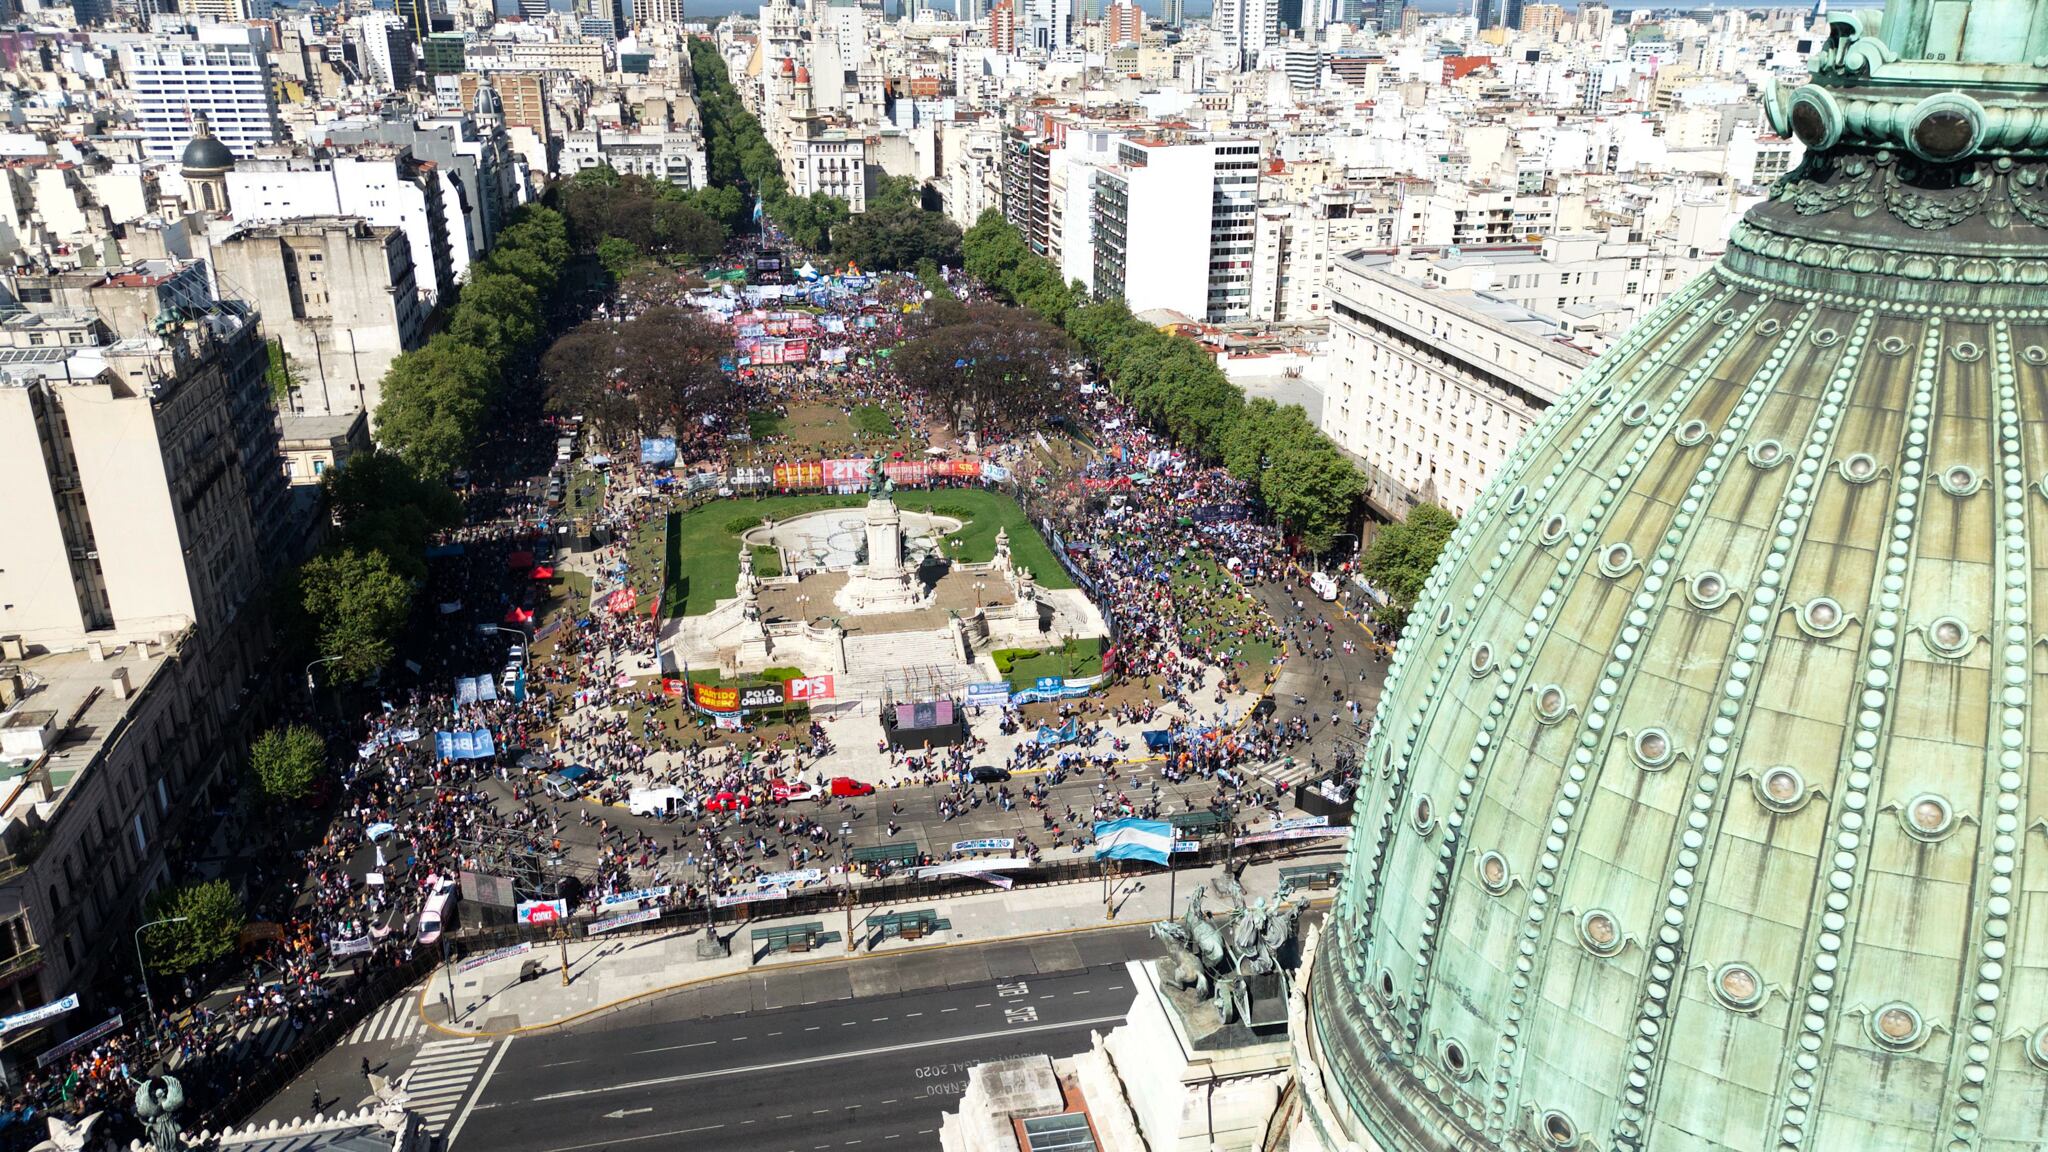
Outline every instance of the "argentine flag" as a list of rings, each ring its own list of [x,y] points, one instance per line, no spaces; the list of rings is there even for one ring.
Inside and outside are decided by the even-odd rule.
[[[1167,864],[1174,840],[1174,828],[1170,822],[1128,818],[1096,823],[1093,832],[1095,840],[1095,859],[1140,859],[1163,865]]]

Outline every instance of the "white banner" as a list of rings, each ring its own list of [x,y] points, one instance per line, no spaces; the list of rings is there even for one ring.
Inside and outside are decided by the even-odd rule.
[[[80,1003],[77,994],[71,994],[59,1000],[15,1014],[0,1018],[0,1035],[39,1023],[76,1009]]]
[[[523,942],[518,944],[502,948],[470,958],[461,964],[459,970],[463,972],[468,972],[496,961],[523,954],[531,950],[533,946],[531,942]]]
[[[1351,831],[1349,827],[1315,827],[1311,828],[1294,828],[1277,831],[1255,833],[1235,838],[1232,842],[1234,846],[1307,839],[1330,838],[1348,838]]]
[[[1035,866],[1035,862],[1027,858],[1008,857],[1004,858],[975,859],[949,862],[917,868],[913,873],[916,878],[929,878],[941,876],[971,874],[986,872],[1027,869]]]
[[[657,919],[661,916],[661,909],[648,909],[624,914],[591,922],[586,929],[589,934],[599,934],[616,928]]]
[[[635,903],[645,900],[658,900],[667,898],[674,889],[671,885],[659,886],[622,892],[604,897],[599,902],[601,907],[606,908]]]
[[[727,894],[713,897],[712,904],[716,907],[727,907],[762,902],[787,900],[787,889],[776,888],[765,891]]]

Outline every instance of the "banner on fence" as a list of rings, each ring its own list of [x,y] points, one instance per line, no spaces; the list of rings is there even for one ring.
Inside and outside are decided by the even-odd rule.
[[[1013,887],[1014,881],[1009,877],[994,873],[978,871],[961,873],[972,878],[981,880],[1001,889],[1008,890]]]
[[[822,879],[823,872],[818,869],[802,869],[765,874],[756,878],[756,882],[763,887],[785,888],[792,885],[814,883]]]
[[[1304,827],[1248,834],[1234,839],[1232,844],[1239,847],[1255,844],[1319,838],[1348,838],[1351,830],[1347,827]]]
[[[648,900],[665,900],[673,891],[673,885],[660,886],[626,891],[603,897],[599,902],[601,907],[608,908],[637,903]]]
[[[586,928],[587,934],[599,934],[624,926],[658,919],[662,913],[660,909],[647,909],[593,921]]]
[[[501,948],[475,956],[461,963],[459,971],[468,972],[500,960],[524,954],[532,950],[533,946],[532,942],[522,942],[517,944]]]
[[[38,1055],[37,1068],[43,1068],[90,1045],[119,1030],[124,1018],[117,1014],[109,1019],[89,1029]]]
[[[787,900],[788,890],[781,888],[774,888],[764,891],[721,894],[712,898],[712,904],[716,907],[729,907],[754,903]]]
[[[967,686],[965,703],[970,707],[1000,706],[1008,703],[1011,693],[1007,682],[997,681],[995,682],[970,682]]]
[[[1009,851],[1015,848],[1015,838],[985,838],[959,841],[952,844],[952,852],[957,853],[985,851]]]
[[[351,939],[336,940],[330,946],[330,955],[337,959],[370,953],[374,946],[373,940],[367,934]]]
[[[943,876],[969,874],[985,871],[1012,871],[1033,868],[1037,862],[1025,857],[997,857],[946,862],[917,868],[911,874],[916,878],[925,879]]]

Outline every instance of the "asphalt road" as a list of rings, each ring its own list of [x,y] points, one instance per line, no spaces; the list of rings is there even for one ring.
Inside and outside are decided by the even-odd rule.
[[[910,1148],[936,1148],[940,1117],[965,1090],[968,1068],[976,1062],[1029,1053],[1071,1054],[1086,1047],[1090,1030],[1116,1027],[1129,1005],[1133,981],[1120,963],[1056,976],[1020,976],[888,997],[848,999],[683,1025],[661,1025],[510,1041],[505,1057],[454,1134],[454,1146],[564,1152],[641,1147],[780,1149],[795,1152],[871,1144]]]
[[[748,974],[640,1001],[565,1028],[487,1041],[450,1041],[418,1025],[412,1012],[374,1017],[253,1117],[257,1123],[307,1114],[314,1090],[353,1108],[362,1092],[361,1061],[394,1078],[410,1070],[423,1078],[415,1105],[435,1131],[470,1152],[593,1152],[597,1149],[724,1148],[801,1152],[866,1144],[935,1149],[940,1113],[956,1105],[972,1063],[1024,1053],[1072,1054],[1086,1048],[1090,1029],[1112,1029],[1128,1007],[1131,990],[1124,962],[1160,954],[1146,929],[1132,927],[913,952]]]

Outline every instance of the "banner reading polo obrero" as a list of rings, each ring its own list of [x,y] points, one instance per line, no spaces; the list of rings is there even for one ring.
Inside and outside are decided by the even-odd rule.
[[[1173,825],[1169,822],[1129,818],[1096,823],[1093,830],[1096,859],[1139,859],[1163,865],[1167,863],[1175,838]]]

